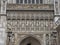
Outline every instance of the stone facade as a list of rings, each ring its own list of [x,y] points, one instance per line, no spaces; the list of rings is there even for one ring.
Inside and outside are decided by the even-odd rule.
[[[60,25],[58,24],[54,21],[54,19],[56,16],[55,15],[60,14],[56,12],[60,11],[58,9],[56,10],[57,6],[58,8],[58,4],[54,4],[57,2],[53,2],[56,0],[51,1],[53,0],[47,0],[45,1],[43,0],[43,4],[18,4],[17,5],[16,0],[1,0],[0,5],[0,11],[1,9],[0,17],[1,21],[0,19],[0,30],[1,36],[0,40],[1,38],[0,45],[59,45],[59,40],[60,36],[58,39],[58,35],[60,35],[60,33],[58,33],[57,29],[58,31],[57,27]]]

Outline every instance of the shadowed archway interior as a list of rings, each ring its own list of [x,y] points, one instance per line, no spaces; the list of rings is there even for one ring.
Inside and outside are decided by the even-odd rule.
[[[21,45],[40,45],[40,42],[36,39],[33,37],[28,37],[24,39],[23,39],[20,44]]]

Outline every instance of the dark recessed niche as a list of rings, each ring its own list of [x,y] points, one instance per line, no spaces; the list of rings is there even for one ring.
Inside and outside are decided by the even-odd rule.
[[[31,43],[26,44],[29,45],[31,45]]]

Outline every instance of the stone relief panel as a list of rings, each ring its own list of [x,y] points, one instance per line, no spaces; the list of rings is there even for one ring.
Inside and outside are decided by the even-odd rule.
[[[33,11],[35,12],[31,11],[25,11],[27,12],[21,11],[16,11],[18,12],[15,11],[11,12],[13,11],[8,11],[7,14],[7,19],[35,19],[33,20],[39,19],[37,20],[42,19],[53,19],[53,15],[54,15],[53,11],[49,12],[48,10],[48,12],[46,11],[42,12],[44,11],[37,11],[39,12]]]
[[[51,21],[43,21],[39,20],[41,21],[37,20],[33,21],[34,20],[8,20],[7,23],[7,27],[8,31],[12,31],[19,32],[19,31],[22,32],[26,32],[24,31],[28,32],[41,31],[45,31],[43,30],[47,31],[51,31],[53,28],[53,22]]]
[[[15,12],[17,11],[11,12],[13,11],[8,11],[7,14],[7,18],[8,22],[7,20],[8,30],[21,31],[28,31],[26,32],[30,31],[34,32],[32,31],[40,31],[49,30],[53,30],[53,23],[55,23],[51,20],[49,20],[53,18],[53,12],[48,12],[50,11],[46,12],[41,12],[43,11],[39,12],[41,11],[35,12],[37,11],[32,12],[28,11],[24,12],[25,11],[21,11]],[[44,20],[39,20],[42,19]]]

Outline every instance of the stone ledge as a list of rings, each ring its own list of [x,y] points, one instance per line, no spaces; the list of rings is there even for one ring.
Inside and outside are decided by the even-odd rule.
[[[0,16],[7,16],[7,14],[0,14]]]

